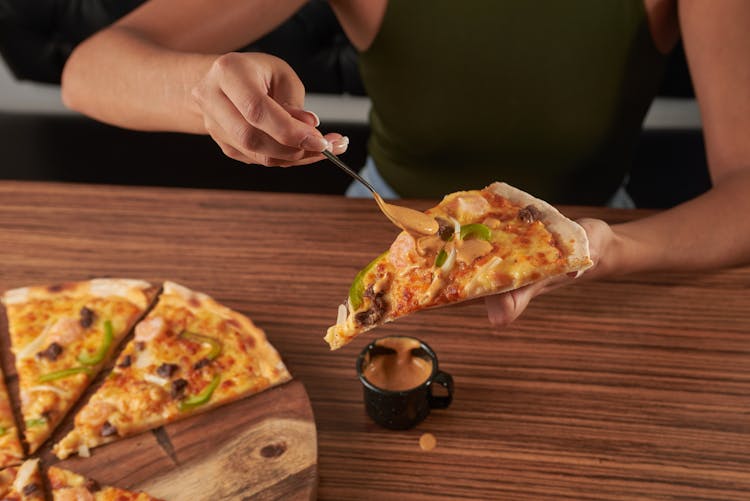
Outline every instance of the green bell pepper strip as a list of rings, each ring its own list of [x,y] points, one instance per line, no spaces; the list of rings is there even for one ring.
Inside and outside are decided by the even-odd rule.
[[[46,425],[47,421],[45,418],[41,417],[39,418],[35,418],[26,420],[25,422],[26,428],[29,428]]]
[[[221,379],[219,375],[215,375],[210,383],[199,393],[181,400],[178,407],[180,412],[186,411],[205,404],[209,401],[213,393],[218,386]]]
[[[435,267],[441,267],[445,262],[448,256],[445,250],[446,249],[441,249],[437,255],[435,261]]]
[[[104,337],[99,347],[95,353],[91,354],[86,352],[79,355],[77,360],[86,365],[96,365],[104,360],[113,342],[114,338],[113,327],[110,320],[105,320],[104,325]]]
[[[463,240],[473,236],[487,241],[491,241],[492,233],[490,228],[485,225],[480,223],[470,224],[461,227],[460,232],[460,238]]]
[[[6,427],[0,426],[0,437],[4,436],[8,431]]]
[[[357,310],[362,305],[364,293],[364,277],[375,265],[382,258],[386,255],[388,251],[386,251],[372,261],[364,268],[357,273],[349,291],[349,299],[353,310]]]
[[[218,340],[214,338],[185,330],[180,333],[180,337],[198,343],[211,345],[211,349],[205,358],[209,360],[214,360],[221,354],[223,347],[222,343]]]
[[[90,376],[92,370],[90,367],[80,366],[79,367],[75,367],[52,372],[43,375],[39,377],[38,382],[41,383],[53,381],[60,379],[66,378],[76,374],[85,373]]]

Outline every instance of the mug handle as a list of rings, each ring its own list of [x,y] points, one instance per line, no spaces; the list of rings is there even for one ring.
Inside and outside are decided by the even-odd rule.
[[[443,371],[438,371],[436,375],[432,380],[432,384],[439,384],[448,390],[448,396],[434,396],[432,393],[432,385],[430,385],[429,394],[429,404],[432,409],[440,409],[447,408],[452,403],[453,395],[453,387],[454,389],[453,379],[451,375]]]

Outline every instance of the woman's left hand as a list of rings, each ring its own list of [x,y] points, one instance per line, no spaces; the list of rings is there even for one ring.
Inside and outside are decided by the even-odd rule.
[[[606,250],[614,239],[615,235],[610,226],[602,220],[586,218],[577,221],[586,231],[589,241],[589,252],[594,265],[583,273],[574,272],[540,281],[505,293],[485,297],[485,301],[489,320],[495,330],[502,330],[520,316],[534,297],[564,285],[570,284],[580,276],[588,278],[601,275],[605,272],[606,267],[601,265],[606,254]]]

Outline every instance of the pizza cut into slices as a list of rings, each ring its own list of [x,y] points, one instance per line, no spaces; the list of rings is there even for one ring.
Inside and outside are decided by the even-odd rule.
[[[53,466],[48,468],[47,475],[52,493],[52,501],[161,501],[143,492],[135,492],[110,486],[101,486],[93,480],[63,468]]]
[[[291,377],[278,353],[267,339],[265,333],[248,318],[218,303],[208,296],[171,282],[166,282],[156,306],[135,328],[135,335],[120,355],[112,372],[75,418],[74,429],[53,447],[55,453],[61,460],[74,453],[86,456],[91,448],[199,413],[261,391],[289,380]]]
[[[17,428],[16,423],[4,378],[2,371],[0,371],[0,468],[18,464],[23,461],[24,455]]]
[[[448,194],[437,206],[425,211],[438,221],[439,229],[436,234],[416,237],[406,232],[400,233],[388,250],[375,259],[357,274],[350,288],[347,301],[339,307],[337,323],[328,329],[325,338],[332,350],[340,348],[359,334],[413,312],[513,290],[537,281],[571,272],[583,271],[593,264],[590,258],[586,233],[580,225],[564,216],[551,205],[507,184],[496,182],[481,190],[464,191]]]
[[[22,416],[25,424],[25,437],[31,454],[45,441],[108,360],[119,343],[149,306],[158,290],[148,283],[140,280],[102,278],[47,286],[36,286],[9,290],[1,299],[6,306],[12,351],[15,356]]]
[[[42,481],[38,466],[38,459],[29,459],[19,466],[13,466],[0,470],[0,498],[4,501],[44,501],[46,498]]]

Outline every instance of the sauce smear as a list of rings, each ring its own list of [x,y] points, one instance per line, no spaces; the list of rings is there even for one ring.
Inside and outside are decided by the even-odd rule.
[[[379,194],[375,193],[373,195],[382,212],[397,226],[413,236],[433,235],[437,233],[439,226],[437,222],[433,217],[413,209],[386,203]]]

